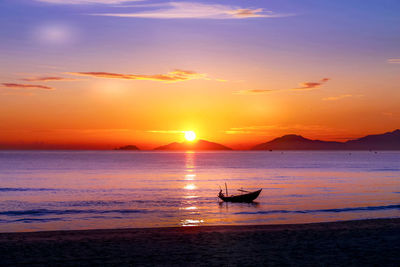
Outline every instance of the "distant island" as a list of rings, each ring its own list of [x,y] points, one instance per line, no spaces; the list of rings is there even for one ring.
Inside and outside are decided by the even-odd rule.
[[[120,147],[113,149],[116,150],[140,150],[137,146],[133,145],[127,145],[125,146]]]
[[[382,134],[370,135],[357,139],[344,142],[337,142],[307,139],[299,135],[287,135],[274,139],[271,141],[256,145],[250,150],[400,150],[400,130],[398,129],[394,131]]]
[[[197,140],[199,141],[191,142],[186,142],[188,141],[177,143],[179,142],[174,142],[167,145],[161,146],[154,149],[156,150],[191,150],[195,151],[214,150],[232,150],[232,149],[223,145],[217,143],[211,142],[204,140]]]

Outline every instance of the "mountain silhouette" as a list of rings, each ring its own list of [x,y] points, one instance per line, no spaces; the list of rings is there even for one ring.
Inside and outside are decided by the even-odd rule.
[[[113,149],[115,150],[140,150],[137,146],[133,145],[127,145],[125,146],[120,147],[118,148]]]
[[[400,130],[395,130],[395,131],[382,134],[370,135],[357,139],[344,142],[339,142],[316,140],[307,139],[299,135],[291,134],[276,138],[271,141],[254,146],[251,150],[400,150]]]
[[[271,141],[254,146],[251,150],[338,150],[344,148],[344,144],[339,142],[334,142],[317,140],[313,140],[305,138],[299,135],[290,134],[274,139]]]
[[[370,135],[354,140],[350,140],[345,143],[347,147],[356,150],[400,150],[400,130],[398,129],[394,131],[381,134],[374,135]]]
[[[187,141],[179,143],[178,142],[174,142],[167,145],[161,146],[154,149],[156,150],[192,150],[196,151],[215,150],[231,150],[231,148],[225,146],[217,143],[211,142],[204,140],[197,140],[199,141],[191,142],[187,142]]]

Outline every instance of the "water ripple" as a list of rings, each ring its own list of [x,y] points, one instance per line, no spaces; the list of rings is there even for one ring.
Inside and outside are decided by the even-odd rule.
[[[125,209],[103,210],[98,210],[94,209],[84,210],[74,209],[60,210],[38,209],[34,209],[32,210],[24,210],[6,211],[0,212],[0,215],[9,216],[37,216],[58,215],[81,214],[96,214],[119,213],[124,214],[137,213],[147,213],[151,211],[144,209]]]
[[[298,213],[302,214],[311,213],[337,213],[344,212],[365,211],[386,210],[396,209],[400,209],[400,204],[396,205],[378,206],[359,207],[347,208],[330,209],[326,209],[304,210],[268,210],[264,211],[244,212],[239,212],[233,213],[238,215],[242,214],[266,214],[287,213]]]
[[[17,192],[22,191],[55,191],[59,189],[45,188],[10,188],[6,187],[4,188],[0,188],[0,192],[4,192],[19,191]]]

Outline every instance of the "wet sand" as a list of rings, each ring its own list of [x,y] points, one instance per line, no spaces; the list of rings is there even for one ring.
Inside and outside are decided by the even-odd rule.
[[[271,266],[400,266],[400,219],[376,219],[343,222],[285,225],[233,226],[216,226],[168,228],[125,229],[73,231],[34,232],[28,233],[0,233],[0,266],[19,266],[23,265],[38,266],[83,266],[92,265],[119,266],[123,265],[144,266]]]

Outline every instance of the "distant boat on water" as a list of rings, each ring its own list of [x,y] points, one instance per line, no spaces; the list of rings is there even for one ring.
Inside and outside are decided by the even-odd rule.
[[[243,192],[242,194],[235,195],[231,195],[229,196],[226,184],[225,182],[226,192],[226,194],[223,193],[221,188],[218,196],[218,197],[222,200],[226,202],[251,202],[255,200],[259,195],[261,193],[262,189],[260,189],[256,191],[248,191],[241,189],[237,190]]]

